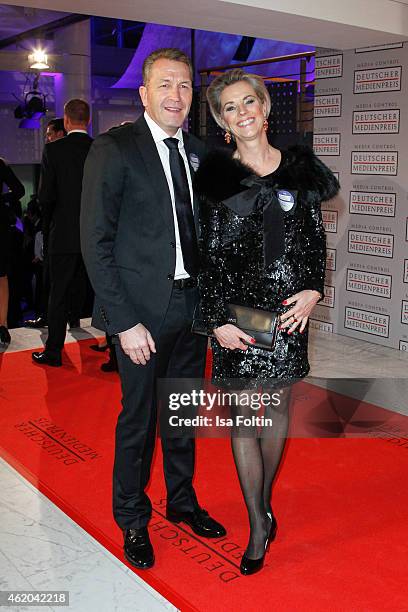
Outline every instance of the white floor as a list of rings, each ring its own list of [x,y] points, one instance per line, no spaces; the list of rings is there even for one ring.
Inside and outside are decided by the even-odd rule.
[[[70,607],[7,607],[0,610],[68,610],[72,612],[160,612],[166,610],[176,610],[176,608],[110,553],[14,470],[4,461],[0,459],[0,590],[70,591]],[[46,330],[11,329],[12,341],[6,352],[13,352],[40,347],[46,337]],[[102,333],[90,327],[88,320],[82,320],[82,329],[67,334],[67,342],[92,336],[102,338]]]
[[[68,610],[74,612],[156,612],[177,609],[119,561],[22,477],[0,459],[0,590],[69,591],[70,605],[66,608],[45,606],[40,609]],[[33,607],[6,608],[12,610],[29,610]]]
[[[70,592],[70,605],[69,612],[151,612],[177,609],[113,556],[7,464],[0,459],[0,590],[64,590]],[[408,354],[381,346],[337,335],[313,332],[310,345],[311,374],[320,378],[335,379],[347,379],[366,378],[372,380],[370,388],[365,387],[364,399],[375,399],[375,403],[387,402],[397,411],[406,413],[408,366]],[[21,329],[11,330],[12,341],[6,352],[20,351],[41,346],[47,334],[38,330]],[[101,337],[101,333],[90,327],[88,320],[82,320],[82,329],[67,335],[67,341],[74,341],[92,336]],[[33,607],[6,607],[11,610],[29,610]],[[327,385],[327,381],[321,381],[317,384]],[[387,378],[390,386],[387,391]],[[41,609],[54,609],[46,606]]]

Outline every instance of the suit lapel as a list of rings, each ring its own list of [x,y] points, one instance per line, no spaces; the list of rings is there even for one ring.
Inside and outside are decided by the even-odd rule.
[[[191,142],[189,137],[187,133],[183,131],[183,137],[184,145],[190,170],[190,172],[192,183],[194,183],[194,177],[195,171],[191,163],[191,155],[196,153],[191,146]],[[199,217],[199,204],[198,199],[193,188],[193,210],[195,226],[197,237],[199,234],[199,227],[198,223]]]
[[[157,195],[158,208],[164,219],[167,228],[174,241],[174,220],[170,193],[167,181],[161,161],[154,140],[145,120],[143,116],[134,123],[135,140],[139,153],[145,164],[148,179]]]

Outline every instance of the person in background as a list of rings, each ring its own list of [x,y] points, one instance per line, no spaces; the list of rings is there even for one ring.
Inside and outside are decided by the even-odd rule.
[[[64,118],[54,118],[49,121],[47,125],[45,137],[45,142],[49,143],[59,139],[65,137],[67,134],[66,130],[64,126]]]
[[[42,251],[42,258],[41,262],[37,257],[34,262],[35,274],[37,281],[38,291],[36,291],[36,307],[35,309],[36,315],[34,319],[29,319],[24,322],[24,326],[35,329],[47,327],[47,319],[49,295],[49,273],[48,258],[45,254],[47,250],[46,247]],[[63,138],[67,135],[64,125],[64,118],[54,118],[48,122],[45,135],[45,143],[47,144]],[[42,240],[44,237],[42,227],[41,228]],[[76,296],[72,295],[72,300],[75,301]],[[42,271],[42,277],[38,276],[40,271]]]
[[[25,195],[25,189],[23,185],[11,169],[1,157],[0,159],[0,343],[7,344],[11,342],[11,337],[8,328],[9,284],[8,278],[10,271],[12,240],[11,231],[16,218],[14,209],[18,207],[19,200]],[[7,187],[7,191],[3,192],[5,186]]]
[[[42,209],[45,252],[49,259],[50,289],[48,312],[48,336],[44,351],[32,352],[32,359],[36,364],[58,367],[62,365],[61,352],[64,344],[69,313],[71,295],[73,290],[85,300],[87,277],[81,253],[79,227],[83,171],[85,162],[92,140],[87,131],[90,120],[90,108],[87,102],[81,99],[72,99],[64,106],[64,123],[67,133],[66,137],[46,144],[43,155],[39,192],[39,199]]]
[[[40,210],[36,196],[32,195],[28,203],[22,219],[23,223],[23,247],[22,260],[23,266],[22,287],[23,294],[24,310],[28,310],[32,311],[34,308],[34,285],[33,281],[34,275],[34,264],[33,266],[35,236],[40,228],[41,221],[40,216]]]

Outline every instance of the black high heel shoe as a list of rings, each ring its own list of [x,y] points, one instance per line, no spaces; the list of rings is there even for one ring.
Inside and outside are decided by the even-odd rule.
[[[268,517],[271,521],[269,532],[265,542],[265,547],[264,554],[260,558],[254,559],[247,557],[245,552],[241,560],[240,569],[241,574],[246,575],[251,575],[259,571],[263,568],[266,552],[269,552],[270,543],[275,539],[276,535],[277,527],[277,523],[276,519],[273,514],[267,513]]]
[[[269,533],[267,546],[267,550],[269,550],[270,544],[272,542],[275,540],[277,531],[277,522],[276,518],[271,511],[267,511],[267,514],[270,520],[271,520],[271,524]]]
[[[240,573],[243,575],[251,575],[259,571],[263,568],[266,551],[265,547],[265,553],[260,558],[256,559],[250,559],[244,554],[241,560],[240,569]],[[268,545],[266,541],[265,546]]]
[[[269,537],[266,538],[265,545],[265,549],[264,554],[260,558],[254,559],[247,557],[245,553],[242,557],[240,565],[240,571],[242,575],[251,575],[259,571],[263,568],[265,556],[268,549],[269,543]]]

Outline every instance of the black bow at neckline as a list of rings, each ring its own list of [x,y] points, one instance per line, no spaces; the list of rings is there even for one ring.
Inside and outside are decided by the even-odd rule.
[[[263,215],[263,237],[264,267],[267,268],[277,259],[283,255],[285,251],[285,237],[284,214],[281,207],[273,184],[269,178],[256,175],[251,175],[240,181],[240,184],[248,188],[224,200],[222,203],[239,216],[246,217],[257,211],[262,211]]]

